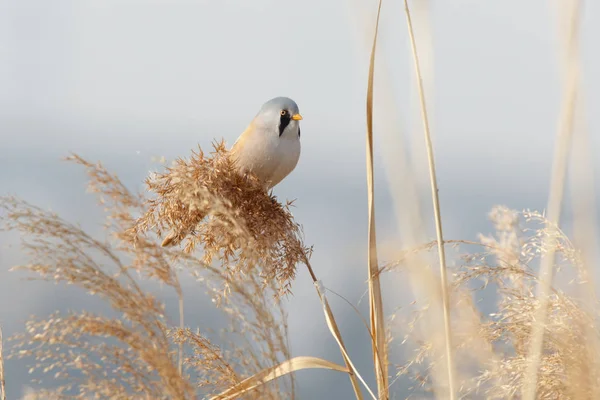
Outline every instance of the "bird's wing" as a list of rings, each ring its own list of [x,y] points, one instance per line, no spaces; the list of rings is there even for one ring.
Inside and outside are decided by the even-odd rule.
[[[244,147],[247,142],[253,137],[255,136],[256,130],[253,121],[242,133],[237,139],[234,143],[231,149],[232,152],[234,153]]]

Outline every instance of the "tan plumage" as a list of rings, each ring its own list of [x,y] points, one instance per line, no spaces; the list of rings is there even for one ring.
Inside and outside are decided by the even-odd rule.
[[[180,234],[182,233],[174,230],[172,230],[163,241],[160,246],[164,247],[173,246],[179,244],[181,241],[185,236]]]
[[[264,183],[265,190],[269,190],[279,183],[294,170],[298,162],[301,150],[299,122],[302,118],[299,113],[298,107],[294,101],[285,97],[277,97],[265,103],[246,129],[239,137],[231,148],[230,153],[240,172],[253,172],[260,181]],[[177,245],[188,234],[184,232],[171,231],[163,241],[162,246]]]

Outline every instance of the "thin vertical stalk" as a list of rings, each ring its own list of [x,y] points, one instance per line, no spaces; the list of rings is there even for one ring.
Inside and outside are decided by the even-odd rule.
[[[556,238],[555,231],[560,219],[565,183],[566,171],[574,124],[579,77],[579,69],[577,45],[580,8],[580,1],[573,0],[568,34],[567,49],[567,64],[565,84],[565,93],[556,141],[550,191],[548,202],[547,225],[548,234],[543,247],[546,251],[541,260],[537,293],[539,305],[535,312],[528,352],[527,368],[525,372],[522,388],[522,400],[534,400],[536,395],[538,371],[541,359],[549,298],[553,278],[556,247]]]
[[[372,335],[372,346],[375,374],[378,387],[378,394],[380,399],[389,399],[388,370],[388,358],[384,314],[377,254],[374,194],[373,142],[373,91],[375,58],[382,0],[379,0],[375,29],[370,59],[367,93],[366,110],[367,121],[366,144],[366,162],[367,176],[369,225],[368,226],[368,278],[370,313],[370,320]]]
[[[183,294],[180,287],[178,289],[179,316],[180,322],[180,328],[183,332],[185,326],[184,321],[184,305]],[[183,354],[183,342],[180,342],[178,352],[178,367],[179,373],[183,378],[183,361],[184,363]]]
[[[598,215],[596,211],[594,160],[595,153],[590,138],[589,130],[586,123],[587,112],[584,100],[585,85],[581,85],[578,90],[576,111],[570,159],[569,178],[570,182],[573,218],[573,236],[576,247],[580,249],[583,263],[582,276],[582,307],[587,317],[592,318],[596,311],[596,290],[594,265],[597,265],[598,255],[597,251],[598,233],[596,223]],[[585,324],[585,346],[588,351],[587,357],[588,359],[587,376],[580,376],[583,384],[579,392],[572,397],[579,397],[600,398],[600,387],[595,384],[599,371],[598,357],[600,356],[600,345],[596,332],[597,324]]]
[[[424,130],[424,136],[427,150],[430,178],[431,189],[435,221],[440,270],[443,311],[446,354],[447,373],[449,396],[450,400],[455,400],[455,389],[451,334],[450,323],[450,310],[445,253],[440,208],[434,157],[424,91],[419,60],[409,7],[408,0],[404,0],[408,29],[418,86],[422,121]]]
[[[0,391],[2,395],[1,399],[6,400],[6,391],[5,384],[4,369],[3,348],[3,339],[2,330],[0,326]]]
[[[593,168],[593,152],[587,128],[582,127],[579,129],[575,127],[571,157],[571,167],[569,177],[570,181],[573,217],[573,236],[575,244],[581,251],[583,266],[581,273],[582,279],[582,308],[587,316],[591,318],[595,313],[595,276],[593,266],[597,264],[597,253],[598,233],[596,228],[597,214],[595,208],[596,201]],[[598,358],[600,354],[600,348],[594,324],[585,324],[585,334],[584,338],[588,352],[589,362],[587,377],[580,377],[586,381],[585,389],[582,389],[581,395],[589,394],[590,398],[600,398],[600,388],[593,384],[596,380],[599,371]],[[578,111],[582,113],[582,92],[578,97]]]

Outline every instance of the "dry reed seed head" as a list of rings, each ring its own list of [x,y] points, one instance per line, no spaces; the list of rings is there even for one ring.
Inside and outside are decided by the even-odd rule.
[[[166,337],[158,338],[153,335],[149,335],[134,322],[128,323],[83,312],[64,316],[56,313],[44,320],[33,319],[27,322],[25,334],[17,335],[12,339],[18,341],[12,353],[19,358],[33,358],[37,363],[30,369],[30,373],[50,374],[53,378],[52,382],[53,390],[60,392],[70,392],[69,398],[136,398],[150,397],[161,398],[166,395],[174,399],[190,399],[193,392],[191,385],[178,374]]]
[[[122,312],[126,318],[137,319],[146,319],[145,315],[162,315],[162,306],[150,295],[143,292],[129,273],[132,266],[123,263],[120,252],[109,244],[93,238],[78,227],[63,220],[55,214],[44,211],[23,201],[13,198],[1,198],[0,207],[6,211],[6,217],[1,220],[5,229],[17,229],[24,235],[22,246],[30,257],[31,263],[12,268],[32,272],[42,279],[76,285],[109,301],[113,308]]]
[[[545,251],[543,244],[547,235],[552,234],[557,238],[558,262],[565,272],[572,271],[578,276],[581,270],[579,254],[561,230],[548,228],[542,214],[529,211],[521,213],[498,206],[490,214],[496,230],[495,235],[480,237],[486,252],[467,255],[456,269],[453,290],[453,332],[461,395],[498,399],[513,398],[519,395],[525,371],[529,337],[534,320],[534,311],[539,303],[534,295],[537,276],[535,272],[539,258]],[[586,313],[579,296],[571,296],[554,286],[551,297],[537,392],[540,399],[566,399],[593,398],[600,385],[600,366],[597,355],[590,353],[590,343],[600,343],[599,315]],[[418,386],[432,389],[435,382],[430,378],[435,367],[443,362],[442,355],[433,352],[431,332],[421,329],[424,316],[430,309],[426,303],[403,324],[407,329],[404,339],[414,350],[407,362],[399,367],[398,374],[411,374]],[[484,316],[472,304],[474,281],[483,281],[484,285],[476,287],[475,291],[483,289],[488,282],[494,282],[498,301],[494,312]],[[580,280],[572,280],[575,292]]]
[[[173,398],[186,399],[192,393],[191,385],[180,376],[173,360],[162,317],[164,306],[151,295],[144,292],[129,273],[130,267],[122,262],[119,252],[110,245],[93,238],[77,227],[48,212],[14,198],[1,198],[0,207],[7,213],[1,220],[4,229],[16,229],[25,234],[23,246],[31,258],[31,264],[16,267],[31,272],[40,278],[75,285],[107,301],[121,317],[111,319],[84,313],[62,317],[57,314],[46,320],[28,322],[26,335],[16,336],[21,345],[16,347],[18,357],[33,357],[36,361],[31,372],[39,371],[44,374],[54,373],[55,383],[65,382],[56,389],[73,390],[77,393],[74,397],[100,396],[106,398],[127,398],[132,390],[157,395],[168,394]],[[82,376],[77,378],[71,376],[75,370]]]
[[[135,215],[141,215],[144,210],[144,196],[132,193],[120,180],[117,176],[106,170],[101,163],[92,163],[73,153],[67,160],[85,167],[89,179],[88,188],[90,192],[97,194],[100,204],[103,208],[107,216],[106,226],[113,238],[118,240],[118,244],[114,246],[110,259],[125,258],[130,261],[127,265],[121,264],[121,269],[134,269],[175,288],[178,293],[181,289],[175,271],[170,262],[166,259],[165,255],[152,240],[142,237],[138,237],[131,229],[135,222]],[[105,248],[103,251],[108,254],[107,248],[108,244],[103,244]],[[85,233],[79,230],[77,235],[82,235]],[[130,246],[134,241],[138,246]]]
[[[184,362],[187,368],[195,370],[198,375],[196,385],[201,388],[206,388],[212,393],[219,392],[237,383],[241,380],[231,364],[227,361],[220,348],[212,343],[206,338],[198,333],[194,333],[188,328],[185,329],[176,328],[169,330],[169,335],[177,344],[182,343],[190,346],[193,350],[191,355],[185,357]]]
[[[295,221],[290,211],[291,203],[280,204],[275,197],[265,192],[261,184],[253,174],[240,174],[222,141],[214,144],[214,151],[207,157],[201,149],[191,154],[190,160],[178,159],[163,173],[154,174],[146,180],[147,188],[156,195],[147,202],[148,209],[137,221],[133,229],[136,237],[152,230],[161,236],[163,232],[171,232],[170,237],[175,245],[186,238],[185,251],[191,253],[199,246],[204,252],[202,260],[206,265],[216,261],[231,275],[253,271],[257,265],[265,283],[275,280],[280,288],[280,294],[289,292],[298,262],[302,262],[308,251],[303,243],[301,228]]]

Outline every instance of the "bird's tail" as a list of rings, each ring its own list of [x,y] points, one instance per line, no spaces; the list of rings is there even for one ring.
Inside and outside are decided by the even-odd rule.
[[[162,247],[166,247],[175,246],[179,244],[181,242],[182,238],[180,234],[175,230],[172,230],[163,241],[161,245]]]
[[[168,234],[163,241],[161,245],[162,247],[175,246],[180,244],[189,234],[193,234],[197,223],[203,220],[204,215],[199,215],[196,223],[177,227],[173,227],[173,228]]]

